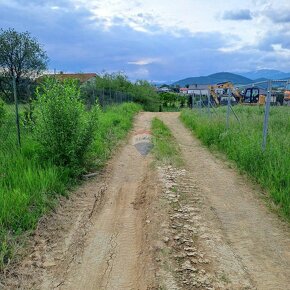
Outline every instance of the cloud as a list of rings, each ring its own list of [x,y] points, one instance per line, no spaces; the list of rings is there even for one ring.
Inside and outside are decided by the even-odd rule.
[[[154,63],[157,63],[161,61],[159,58],[142,58],[144,59],[140,59],[135,61],[129,61],[128,64],[137,65],[142,66]]]
[[[225,11],[222,18],[225,20],[250,20],[252,19],[252,15],[250,10],[248,9],[243,9],[239,10],[229,10]]]
[[[286,48],[283,47],[282,44],[273,44],[272,47],[274,51],[275,52],[287,58],[290,58],[290,49]]]
[[[113,1],[83,1],[91,4],[82,5],[80,0],[41,0],[37,1],[9,0],[0,3],[1,14],[0,27],[5,28],[12,27],[20,31],[27,30],[43,44],[50,58],[50,69],[75,72],[125,71],[131,79],[144,78],[151,80],[175,80],[190,76],[205,75],[219,71],[252,70],[258,67],[269,67],[288,70],[290,42],[289,29],[283,24],[276,24],[266,19],[257,30],[255,19],[251,21],[221,21],[215,18],[210,6],[208,10],[196,4],[201,1],[183,0],[180,6],[164,0],[159,1],[169,4],[162,10],[158,0],[155,7],[154,0],[144,0],[137,5],[137,1],[115,1],[118,10],[112,5]],[[203,23],[192,17],[192,7],[196,8],[197,15],[206,20]],[[255,41],[249,44],[243,40],[248,39],[251,32]],[[238,8],[235,0],[232,5],[227,5],[229,9]],[[121,9],[123,4],[128,8],[132,4],[132,10]],[[144,3],[151,4],[150,9],[144,9]],[[236,13],[240,10],[228,10]],[[187,15],[191,21],[186,22]],[[206,10],[206,16],[202,13]],[[257,12],[253,10],[253,16]],[[260,16],[259,21],[264,18]]]
[[[273,45],[277,44],[281,45],[281,47],[286,49],[290,49],[290,32],[287,28],[283,28],[281,29],[277,29],[277,30],[267,34],[263,37],[258,45],[258,48],[262,51],[272,51],[274,50]]]
[[[269,18],[275,23],[290,23],[290,9],[274,10],[271,9],[266,13]]]

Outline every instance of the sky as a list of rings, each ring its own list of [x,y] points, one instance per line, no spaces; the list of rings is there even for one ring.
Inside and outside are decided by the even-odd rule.
[[[18,31],[29,31],[43,46],[49,57],[49,69],[67,72],[125,72],[131,80],[142,79],[157,82],[170,82],[192,76],[206,75],[220,71],[241,72],[263,69],[275,69],[290,72],[290,0],[143,0],[22,0],[0,0],[0,29],[13,28]]]

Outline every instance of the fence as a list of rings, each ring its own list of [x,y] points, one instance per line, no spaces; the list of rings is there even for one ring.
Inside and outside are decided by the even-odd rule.
[[[131,93],[127,93],[103,88],[101,89],[92,89],[89,94],[85,92],[84,94],[83,92],[83,96],[88,107],[89,108],[97,102],[100,106],[104,108],[104,107],[109,106],[115,104],[120,104],[126,102],[132,102],[133,100],[133,96]]]
[[[33,118],[33,102],[23,101],[24,100],[19,101],[18,99],[15,81],[14,79],[11,84],[11,88],[13,89],[13,94],[14,102],[4,102],[0,100],[0,149],[3,153],[5,150],[15,146],[17,147],[21,147],[22,139],[31,136],[31,122]],[[103,88],[104,89],[94,89],[90,91],[81,91],[81,96],[89,111],[96,102],[103,108],[111,105],[124,103],[125,102],[133,102],[133,94],[121,92]]]
[[[207,114],[210,118],[213,114],[217,115],[221,115],[225,111],[224,118],[225,118],[226,130],[230,130],[230,121],[231,115],[241,126],[241,119],[239,116],[239,112],[232,106],[237,103],[234,97],[230,88],[228,88],[226,97],[223,98],[227,100],[221,104],[226,105],[226,110],[221,110],[216,108],[216,104],[212,96],[208,95],[202,95],[201,90],[199,94],[193,94],[191,103],[193,111],[195,109],[199,111],[199,113]],[[238,89],[245,88],[253,88],[259,86],[260,89],[265,89],[266,93],[264,105],[264,111],[263,126],[261,142],[261,146],[263,151],[265,151],[267,144],[267,140],[270,114],[271,106],[278,106],[283,105],[283,96],[281,101],[281,96],[277,97],[277,91],[274,96],[273,85],[282,84],[284,88],[289,86],[290,80],[269,80],[260,82],[253,83],[246,85],[240,85]],[[290,106],[286,112],[290,115]],[[258,100],[256,100],[256,104],[263,105],[258,103]],[[252,103],[250,98],[249,104]],[[244,96],[246,101],[246,96]],[[253,96],[248,96],[251,98]],[[289,104],[284,104],[289,106]]]

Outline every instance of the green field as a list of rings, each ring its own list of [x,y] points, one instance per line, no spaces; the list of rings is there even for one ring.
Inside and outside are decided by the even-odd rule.
[[[40,155],[40,147],[33,135],[33,131],[31,127],[25,126],[24,117],[24,110],[23,105],[20,109],[20,117],[22,146],[20,150],[17,144],[14,107],[12,106],[6,106],[3,121],[0,127],[0,239],[0,270],[15,254],[15,250],[19,245],[24,233],[28,233],[34,229],[40,217],[57,204],[57,197],[60,195],[68,195],[67,190],[77,183],[79,179],[72,171],[69,167],[55,165],[51,161],[41,159]],[[110,156],[112,151],[120,139],[124,138],[132,125],[134,115],[141,110],[140,106],[132,103],[128,103],[117,106],[108,107],[105,111],[100,110],[98,114],[97,128],[87,161],[92,160],[84,165],[83,171],[95,169],[103,165]]]
[[[201,112],[197,111],[184,110],[181,114],[181,119],[187,127],[191,129],[198,138],[206,145],[212,149],[220,151],[226,154],[229,159],[234,161],[242,172],[246,172],[248,176],[256,181],[268,192],[274,206],[286,219],[290,220],[290,109],[287,107],[272,107],[270,112],[269,131],[266,150],[263,152],[261,148],[263,127],[264,111],[264,107],[257,107],[235,106],[235,110],[240,120],[240,124],[232,115],[230,121],[230,127],[228,131],[226,128],[226,108],[218,108],[215,113],[208,115],[206,110]]]

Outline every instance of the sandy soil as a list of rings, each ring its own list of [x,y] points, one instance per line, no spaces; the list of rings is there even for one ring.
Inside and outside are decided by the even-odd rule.
[[[178,113],[142,113],[137,116],[133,130],[126,144],[122,145],[103,172],[97,177],[85,182],[68,200],[64,199],[56,211],[42,219],[27,250],[29,254],[18,264],[7,269],[0,281],[5,289],[117,289],[235,289],[290,289],[290,234],[289,227],[281,222],[277,216],[269,211],[260,197],[260,190],[224,162],[216,158],[196,140],[178,119]],[[154,163],[151,154],[146,155],[151,146],[135,146],[136,136],[140,136],[139,141],[144,139],[148,145],[150,124],[153,116],[157,116],[169,126],[180,145],[185,164],[184,168],[176,168]]]

